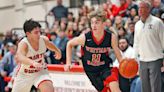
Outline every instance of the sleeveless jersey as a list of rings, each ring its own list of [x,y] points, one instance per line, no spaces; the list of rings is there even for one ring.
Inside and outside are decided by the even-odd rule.
[[[82,47],[82,61],[84,68],[85,71],[92,72],[98,72],[107,68],[109,68],[110,64],[111,62],[112,64],[112,60],[109,56],[109,52],[111,48],[111,33],[106,31],[104,31],[104,35],[102,39],[98,42],[94,36],[93,35],[92,31],[85,34],[86,41],[85,39],[85,42],[84,47]]]
[[[44,53],[45,53],[47,48],[46,47],[45,42],[42,36],[40,36],[39,43],[39,49],[37,51],[33,49],[33,48],[30,44],[26,37],[21,40],[22,41],[26,43],[28,47],[28,51],[26,55],[26,57],[27,57],[33,60],[33,62],[37,62],[40,63],[45,64],[44,57]],[[34,74],[40,71],[38,70],[34,67],[32,65],[28,65],[21,63],[19,69],[18,68],[18,73],[30,75],[30,74]]]

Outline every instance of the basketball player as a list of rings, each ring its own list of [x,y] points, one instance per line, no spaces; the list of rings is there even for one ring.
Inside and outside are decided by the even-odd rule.
[[[76,37],[69,41],[67,45],[67,64],[65,68],[69,70],[71,63],[72,51],[72,47],[76,46],[77,45],[81,45],[82,47],[82,61],[84,69],[93,86],[99,91],[97,92],[109,92],[110,89],[110,92],[121,92],[119,88],[118,79],[118,69],[116,68],[109,67],[112,62],[112,60],[108,55],[109,52],[112,47],[118,60],[119,61],[123,60],[119,51],[118,44],[116,36],[112,33],[108,32],[104,30],[104,25],[105,15],[103,11],[98,10],[90,15],[91,23],[91,31],[85,34],[83,34],[78,37]]]
[[[40,35],[41,27],[41,25],[37,22],[31,19],[29,20],[27,20],[24,24],[24,31],[26,35],[26,37],[25,37],[19,42],[17,51],[16,56],[16,60],[20,62],[20,65],[16,74],[17,74],[15,80],[14,78],[14,82],[12,92],[30,92],[30,90],[32,86],[33,85],[41,91],[39,92],[54,92],[53,84],[51,80],[45,65],[44,58],[44,54],[47,48],[55,52],[55,55],[56,59],[60,59],[61,58],[61,54],[60,50],[53,45],[49,40],[47,37],[43,36]]]

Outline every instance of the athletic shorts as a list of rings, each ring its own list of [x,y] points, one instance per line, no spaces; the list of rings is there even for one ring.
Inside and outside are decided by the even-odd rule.
[[[98,73],[96,72],[86,72],[86,73],[92,84],[98,91],[99,92],[107,92],[107,90],[110,90],[108,85],[109,83],[114,81],[118,81],[118,69],[115,67],[111,69],[105,69]]]
[[[42,71],[41,71],[32,75],[27,76],[29,75],[18,74],[16,78],[14,80],[13,89],[12,87],[12,92],[30,92],[31,88],[33,85],[34,85],[37,89],[41,83],[45,81],[51,81],[52,82],[50,77],[48,73],[49,72],[44,70]]]

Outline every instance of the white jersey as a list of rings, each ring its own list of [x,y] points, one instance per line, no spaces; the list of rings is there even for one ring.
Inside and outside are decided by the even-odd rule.
[[[26,43],[28,47],[28,51],[26,55],[26,57],[27,57],[33,60],[33,62],[37,62],[43,64],[45,64],[44,55],[44,54],[46,51],[46,47],[45,42],[42,36],[40,36],[39,43],[39,49],[37,51],[33,49],[33,48],[30,44],[27,38],[25,36],[25,38],[20,41],[22,41]],[[34,67],[32,65],[28,65],[21,63],[19,67],[17,75],[18,74],[23,74],[32,75],[40,71],[38,70]]]

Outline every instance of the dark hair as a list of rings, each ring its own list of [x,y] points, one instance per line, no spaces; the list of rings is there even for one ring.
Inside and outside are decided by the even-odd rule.
[[[135,25],[135,22],[131,21],[133,22],[131,22],[127,25],[131,25],[131,24]]]
[[[23,26],[24,32],[26,33],[27,32],[31,32],[34,28],[38,27],[41,28],[41,24],[40,26],[39,22],[35,21],[31,19],[30,20],[26,20]]]
[[[119,30],[124,29],[122,30],[126,33],[125,34],[127,33],[126,29],[122,26],[117,29]]]
[[[67,13],[73,16],[73,13],[71,12],[69,12]]]
[[[119,38],[119,42],[121,39],[125,39],[129,45],[129,39],[127,37],[123,36]]]

